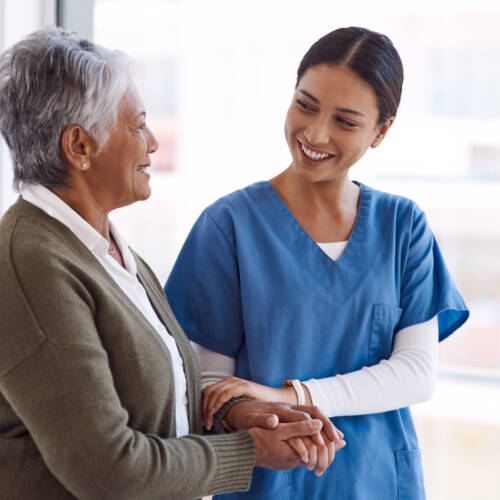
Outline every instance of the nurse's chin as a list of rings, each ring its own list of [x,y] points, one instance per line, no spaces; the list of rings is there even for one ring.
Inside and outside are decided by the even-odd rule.
[[[294,162],[293,168],[297,177],[300,181],[312,183],[327,182],[338,180],[340,178],[344,178],[346,174],[344,171],[338,172],[334,165],[326,166],[326,168],[305,166],[299,162]]]

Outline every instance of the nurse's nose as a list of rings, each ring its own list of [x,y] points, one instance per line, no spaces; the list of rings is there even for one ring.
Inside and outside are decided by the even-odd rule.
[[[329,120],[323,117],[319,116],[311,122],[306,129],[304,133],[305,137],[311,146],[317,145],[323,145],[328,143],[330,139],[330,126]]]

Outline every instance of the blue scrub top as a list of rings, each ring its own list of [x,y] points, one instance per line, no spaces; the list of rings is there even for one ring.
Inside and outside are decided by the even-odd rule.
[[[337,261],[330,259],[303,229],[269,182],[259,182],[222,198],[204,211],[189,234],[165,287],[166,294],[176,316],[190,339],[203,346],[236,359],[236,376],[279,388],[286,379],[306,380],[347,373],[391,357],[394,332],[405,327],[427,321],[438,315],[440,341],[447,337],[467,320],[469,312],[449,274],[438,246],[421,209],[411,200],[372,189],[362,184],[357,218],[347,246]],[[226,494],[220,498],[270,499],[413,500],[425,498],[420,452],[409,408],[369,415],[338,417],[331,420],[345,435],[347,446],[338,452],[334,462],[320,478],[303,467],[281,473],[256,467],[249,492]]]

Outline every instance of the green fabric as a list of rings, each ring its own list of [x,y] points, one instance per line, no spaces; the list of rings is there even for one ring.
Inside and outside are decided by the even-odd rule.
[[[0,499],[62,499],[187,499],[213,493],[245,489],[249,487],[255,456],[254,440],[245,432],[201,437],[200,379],[195,357],[166,300],[160,285],[147,265],[137,255],[138,275],[160,319],[175,338],[183,359],[188,388],[190,435],[175,439],[174,383],[169,351],[155,330],[86,248],[68,228],[21,198],[4,216],[0,224]]]

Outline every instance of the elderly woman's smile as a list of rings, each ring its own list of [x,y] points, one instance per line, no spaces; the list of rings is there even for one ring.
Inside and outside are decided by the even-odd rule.
[[[91,188],[92,195],[97,198],[101,204],[112,209],[127,205],[137,201],[147,199],[151,193],[149,182],[150,175],[146,170],[151,164],[149,155],[157,149],[158,143],[146,124],[146,115],[143,103],[134,85],[130,82],[128,90],[120,102],[115,126],[112,128],[107,142],[101,151],[97,150],[90,158],[90,164],[87,170],[79,172]]]

